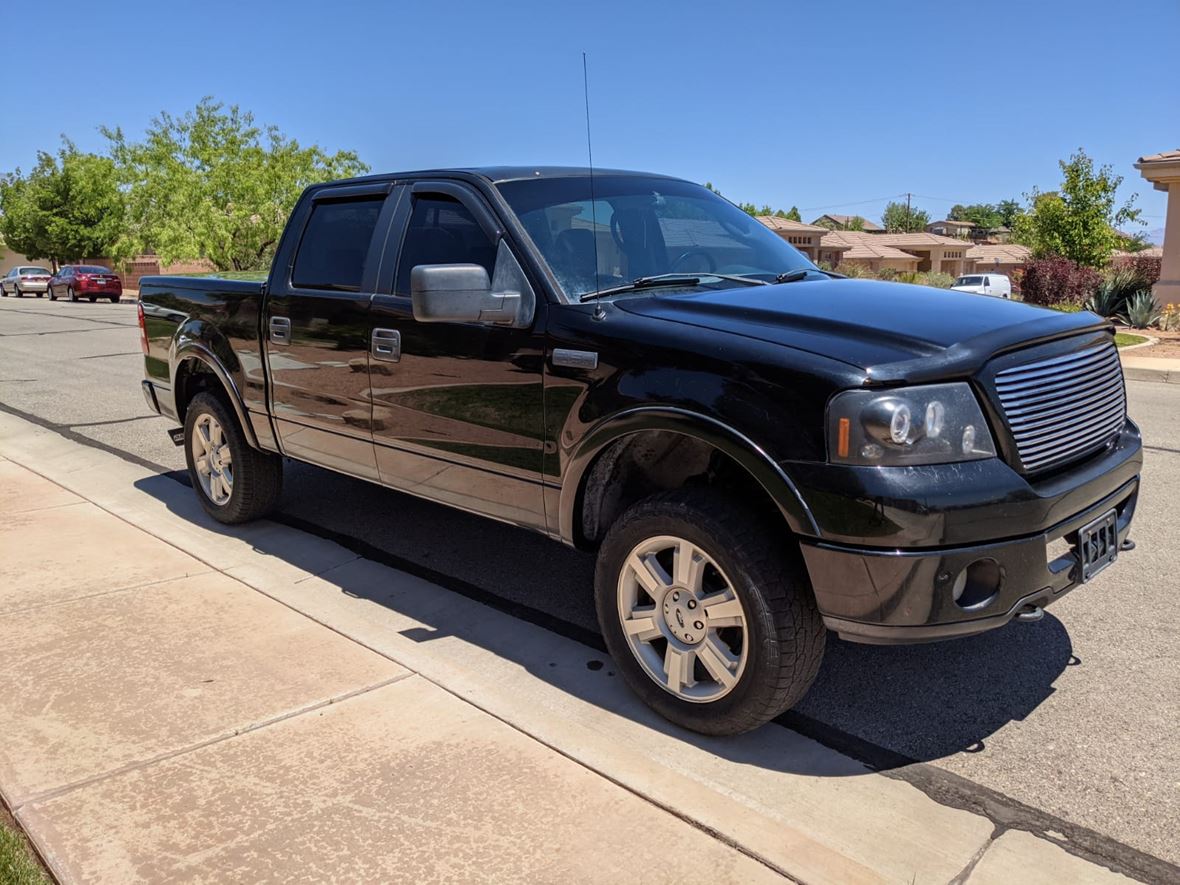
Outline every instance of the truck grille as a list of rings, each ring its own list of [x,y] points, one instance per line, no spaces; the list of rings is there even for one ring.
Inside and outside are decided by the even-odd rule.
[[[994,379],[1001,407],[1010,429],[1023,470],[1027,473],[1041,472],[1084,456],[1100,448],[1125,425],[1126,417],[1125,390],[1120,362],[1115,345],[1110,343],[1064,355],[1025,364],[999,372]]]

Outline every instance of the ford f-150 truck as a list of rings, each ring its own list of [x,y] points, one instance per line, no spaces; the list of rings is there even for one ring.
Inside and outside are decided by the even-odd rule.
[[[284,455],[522,527],[597,554],[594,594],[604,640],[630,686],[668,720],[717,735],[750,730],[798,702],[818,673],[827,631],[864,643],[912,643],[967,635],[1041,617],[1044,607],[1093,578],[1128,548],[1142,461],[1139,430],[1127,417],[1123,376],[1110,325],[1091,313],[1065,313],[940,289],[844,278],[822,269],[766,227],[704,187],[660,175],[562,168],[486,168],[380,175],[309,187],[294,208],[266,283],[173,277],[143,279],[140,306],[148,405],[174,422],[200,503],[217,520],[233,524],[265,515],[279,497]]]

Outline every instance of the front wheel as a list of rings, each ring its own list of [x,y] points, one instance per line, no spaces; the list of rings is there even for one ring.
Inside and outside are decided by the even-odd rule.
[[[71,287],[67,287],[67,297],[70,302],[77,302],[77,296],[75,290]]]
[[[282,490],[282,459],[278,455],[262,452],[250,446],[231,409],[223,400],[207,391],[196,395],[189,405],[185,418],[185,453],[190,476],[201,505],[217,521],[228,524],[242,523],[264,516],[273,508]]]
[[[709,735],[737,734],[757,727],[799,702],[815,679],[822,657],[826,633],[799,555],[790,549],[785,527],[769,527],[725,497],[708,489],[663,492],[634,504],[610,530],[599,553],[595,583],[596,609],[606,644],[627,683],[652,708],[675,724]]]

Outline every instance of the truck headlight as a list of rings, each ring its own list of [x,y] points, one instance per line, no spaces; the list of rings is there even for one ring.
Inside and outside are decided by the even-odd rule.
[[[870,465],[903,465],[947,463],[991,458],[996,455],[995,446],[979,405],[967,383],[949,383],[887,390],[857,390],[840,392],[831,399],[828,409],[828,444],[830,460],[835,463]]]

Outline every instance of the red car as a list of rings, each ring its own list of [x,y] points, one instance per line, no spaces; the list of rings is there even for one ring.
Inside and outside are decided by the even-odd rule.
[[[118,302],[122,294],[122,283],[118,275],[106,267],[91,265],[67,265],[62,267],[49,280],[48,290],[51,301],[63,296],[70,301],[78,301],[80,297],[86,297],[92,304],[99,298],[108,298],[114,303]]]

